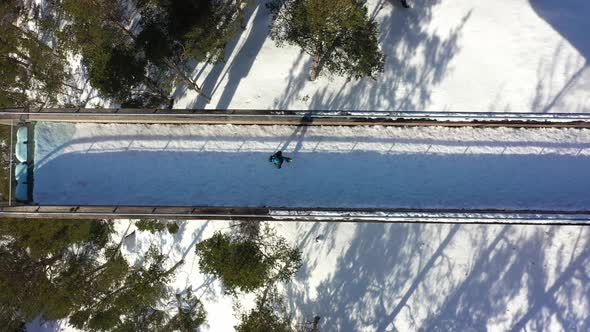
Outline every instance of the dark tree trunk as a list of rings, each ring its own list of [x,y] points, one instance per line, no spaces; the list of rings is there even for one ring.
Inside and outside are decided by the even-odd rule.
[[[313,58],[313,62],[310,74],[310,79],[311,81],[315,81],[320,72],[322,68],[322,61],[320,56],[319,55],[315,55]]]

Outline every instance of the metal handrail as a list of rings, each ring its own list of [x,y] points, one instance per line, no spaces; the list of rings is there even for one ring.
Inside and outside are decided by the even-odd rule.
[[[144,217],[167,218],[202,219],[250,219],[270,221],[297,221],[326,222],[330,221],[349,222],[359,221],[376,222],[459,223],[470,224],[526,224],[583,225],[590,226],[590,211],[550,211],[522,210],[432,209],[339,209],[317,208],[276,208],[228,207],[136,206],[82,206],[78,205],[66,206],[49,206],[23,205],[18,207],[0,209],[0,216],[13,216],[29,218],[42,217],[91,218],[133,218]],[[178,212],[165,210],[171,208],[182,208],[187,210]],[[110,211],[100,211],[100,208],[108,208]],[[137,211],[125,211],[130,208]]]
[[[368,117],[398,118],[419,119],[423,118],[436,119],[471,119],[502,120],[506,119],[515,120],[585,120],[590,121],[590,114],[586,113],[528,113],[490,112],[431,112],[419,111],[415,112],[395,111],[363,111],[345,110],[327,111],[321,110],[317,111],[301,110],[192,110],[178,109],[174,110],[168,109],[46,109],[34,112],[27,111],[20,109],[5,109],[0,111],[0,117],[12,115],[58,115],[95,116],[106,115],[120,117],[135,115],[145,117],[174,116],[199,118],[207,116],[226,117],[283,117],[287,118],[304,116],[310,118],[344,118],[353,116]]]

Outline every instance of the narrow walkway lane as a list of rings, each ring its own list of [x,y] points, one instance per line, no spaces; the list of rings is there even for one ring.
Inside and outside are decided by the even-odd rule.
[[[246,126],[81,124],[37,123],[35,135],[35,181],[34,202],[41,204],[124,205],[188,205],[270,207],[473,208],[568,210],[590,208],[590,130],[572,129],[507,129],[452,128],[334,127]],[[268,162],[268,155],[279,149],[295,160],[278,170]]]

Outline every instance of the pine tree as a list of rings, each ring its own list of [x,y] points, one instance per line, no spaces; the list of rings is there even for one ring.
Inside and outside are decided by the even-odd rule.
[[[142,18],[140,22],[142,29],[138,37],[148,57],[156,61],[160,61],[165,58],[173,59],[177,61],[184,61],[191,58],[200,61],[211,60],[216,61],[224,59],[224,48],[227,41],[233,37],[242,24],[241,18],[244,5],[247,1],[239,0],[211,1],[207,0],[189,1],[157,1],[139,1],[138,6]]]
[[[257,239],[243,237],[238,234],[230,234],[217,232],[210,238],[199,243],[196,247],[196,253],[200,257],[199,266],[202,272],[213,275],[221,279],[228,293],[235,294],[239,291],[254,291],[276,283],[289,281],[301,266],[301,254],[299,250],[288,245],[285,239],[277,235],[268,225]]]
[[[136,43],[132,31],[127,28],[130,21],[122,1],[87,0],[55,0],[50,11],[55,19],[62,22],[62,26],[55,34],[61,48],[73,54],[80,54],[82,58],[82,63],[87,70],[90,85],[98,90],[102,96],[112,99],[123,104],[138,107],[159,107],[168,103],[172,82],[167,78],[162,79],[164,69],[158,67],[147,60]]]
[[[239,29],[245,0],[230,0],[220,1],[198,0],[194,1],[142,0],[131,1],[134,12],[127,10],[127,1],[89,0],[54,0],[52,9],[54,17],[63,17],[65,25],[57,35],[61,45],[73,52],[82,54],[84,64],[88,67],[91,84],[107,96],[130,106],[160,106],[169,103],[168,96],[174,82],[183,82],[190,89],[194,90],[207,100],[211,99],[203,93],[201,86],[192,79],[187,67],[191,61],[216,61],[224,59],[224,47],[228,40],[232,38]]]
[[[0,107],[42,107],[48,104],[56,104],[59,96],[70,85],[71,77],[67,71],[65,55],[42,40],[42,36],[29,29],[28,25],[40,23],[32,15],[31,8],[26,7],[24,1],[14,0],[8,0],[0,3]]]
[[[75,309],[78,301],[84,301],[82,294],[84,281],[76,277],[85,274],[94,269],[100,251],[106,244],[112,230],[111,223],[100,221],[51,220],[30,220],[4,219],[0,225],[0,290],[0,314],[3,322],[13,322],[10,324],[18,324],[23,321],[30,321],[42,313],[47,320],[66,318]],[[7,316],[12,317],[8,321]]]
[[[201,88],[186,72],[184,68],[192,60],[212,62],[222,61],[225,57],[224,50],[226,43],[235,36],[240,27],[244,28],[243,12],[250,0],[228,0],[214,1],[206,0],[188,1],[140,0],[137,5],[142,18],[140,22],[142,29],[137,37],[137,41],[149,59],[157,63],[162,63],[175,72],[178,78],[190,88],[196,91],[208,101],[209,97],[203,94]]]
[[[171,280],[176,269],[182,262],[178,262],[170,268],[164,268],[166,257],[154,247],[150,247],[144,258],[141,266],[129,266],[118,249],[114,249],[107,262],[97,268],[95,274],[86,277],[87,283],[92,289],[89,293],[85,302],[80,304],[70,317],[70,321],[73,326],[80,329],[92,331],[117,330],[132,326],[143,327],[143,331],[158,331],[170,318],[168,313],[157,308],[157,304],[168,296],[166,289],[166,283]]]
[[[260,331],[275,332],[296,332],[292,325],[291,318],[286,314],[286,310],[283,299],[273,285],[269,285],[269,287],[259,294],[257,294],[255,307],[249,311],[240,315],[241,322],[233,328],[238,332],[256,332]]]
[[[200,256],[199,265],[202,272],[214,275],[221,279],[228,293],[234,294],[239,290],[248,292],[263,287],[268,279],[272,266],[269,261],[265,259],[264,255],[257,243],[253,241],[232,239],[230,235],[217,232],[210,238],[200,243],[196,246],[196,253]]]
[[[276,286],[279,282],[288,283],[301,266],[301,253],[298,249],[291,246],[268,225],[260,229],[259,223],[241,222],[234,225],[233,232],[229,233],[216,232],[212,237],[199,243],[196,247],[196,252],[200,259],[199,266],[202,272],[214,275],[222,281],[227,293],[236,295],[238,291],[256,292],[256,306],[252,310],[240,314],[241,323],[235,326],[236,331],[243,332],[268,331],[275,332],[293,332],[290,316],[286,315],[282,297],[278,293]]]
[[[191,289],[189,289],[184,293],[180,294],[176,294],[176,299],[177,303],[176,308],[177,312],[166,325],[166,329],[173,331],[191,332],[196,330],[201,325],[205,322],[206,317],[206,313],[200,300],[196,297],[194,295]]]
[[[172,331],[171,325],[179,319],[177,314],[161,308],[159,304],[173,301],[166,286],[182,262],[177,262],[170,267],[166,267],[167,257],[152,246],[142,258],[142,265],[130,266],[120,251],[124,236],[119,241],[112,241],[112,223],[103,221],[47,220],[18,220],[4,219],[0,225],[0,310],[0,319],[4,326],[17,327],[24,321],[30,321],[42,313],[45,320],[55,320],[69,317],[71,325],[86,331],[136,330],[147,331]],[[195,327],[204,321],[205,313],[194,299],[186,298],[190,306],[183,305],[189,318],[181,321]]]
[[[272,27],[270,36],[279,47],[285,44],[298,45],[305,52],[311,56],[313,61],[310,78],[313,82],[323,69],[333,74],[350,76],[356,79],[367,76],[375,79],[377,74],[383,71],[384,63],[384,57],[379,49],[377,37],[378,32],[376,23],[368,18],[366,7],[355,0],[275,0],[267,4],[273,15]]]
[[[225,44],[244,26],[244,12],[252,0],[196,0],[192,1],[170,0],[54,0],[42,2],[42,11],[32,1],[18,0],[7,0],[0,3],[0,107],[42,107],[67,102],[61,97],[82,92],[73,84],[69,66],[66,56],[81,56],[91,86],[99,91],[101,96],[122,104],[123,107],[161,107],[170,105],[170,92],[176,83],[182,82],[208,101],[209,97],[204,94],[202,88],[191,76],[189,64],[198,61],[214,62],[223,60]]]
[[[169,222],[161,220],[151,219],[142,219],[134,223],[139,231],[147,231],[153,234],[167,229],[169,233],[173,234],[177,232],[179,228],[175,222]]]

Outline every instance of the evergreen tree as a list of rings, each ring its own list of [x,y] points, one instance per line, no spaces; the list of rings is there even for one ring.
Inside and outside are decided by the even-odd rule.
[[[228,293],[234,294],[238,291],[253,291],[277,282],[287,282],[297,271],[301,265],[301,254],[299,250],[288,245],[285,239],[278,236],[270,227],[266,227],[258,239],[253,239],[217,232],[210,238],[196,245],[196,252],[200,259],[199,264],[201,271],[215,276],[221,279]]]
[[[277,282],[289,282],[301,266],[301,252],[297,249],[290,246],[283,237],[278,236],[270,226],[266,226],[260,231],[259,223],[241,222],[232,226],[237,226],[232,233],[225,233],[217,232],[210,238],[199,243],[196,248],[196,252],[200,259],[199,266],[202,272],[210,274],[220,278],[227,292],[234,295],[239,291],[253,291],[257,293],[256,307],[249,312],[241,314],[241,323],[235,326],[237,332],[265,331],[288,332],[293,331],[290,317],[286,315],[283,300],[279,295],[276,289]]]
[[[170,223],[154,219],[142,219],[134,223],[139,231],[147,231],[154,234],[168,228],[169,233],[174,233],[178,230],[178,226],[174,222]]]
[[[85,284],[84,280],[76,279],[76,275],[84,274],[93,269],[100,250],[107,242],[112,229],[110,223],[101,221],[43,220],[29,220],[3,219],[0,226],[0,296],[0,319],[10,325],[17,325],[24,321],[29,321],[42,313],[47,320],[64,318],[76,308],[77,297],[83,289],[80,285]]]
[[[89,331],[172,331],[171,325],[182,319],[174,317],[179,316],[162,307],[161,303],[171,302],[166,285],[182,262],[176,262],[173,266],[166,268],[166,256],[153,247],[142,257],[142,264],[130,266],[120,251],[124,235],[119,242],[112,242],[112,223],[103,221],[50,220],[16,220],[4,219],[0,225],[0,310],[0,319],[6,326],[17,327],[24,321],[30,321],[42,313],[45,320],[70,319],[70,323],[77,328]],[[191,326],[197,326],[204,321],[204,311],[194,300],[188,301],[193,306],[182,312],[194,319]]]
[[[129,106],[160,106],[169,104],[168,96],[174,82],[182,82],[208,100],[201,88],[192,78],[187,69],[189,61],[222,60],[225,45],[238,31],[244,7],[245,0],[224,0],[220,1],[200,0],[191,1],[179,0],[135,0],[130,3],[126,1],[92,0],[52,0],[52,8],[53,17],[61,18],[65,25],[57,35],[61,45],[71,51],[82,55],[84,64],[88,67],[91,84],[105,95]],[[128,10],[129,5],[135,10]]]
[[[235,326],[236,332],[256,332],[260,331],[275,332],[295,332],[292,326],[291,318],[286,313],[286,309],[284,305],[284,301],[274,286],[270,285],[262,293],[257,295],[255,307],[248,312],[240,315],[241,323]]]
[[[0,107],[42,107],[48,104],[56,104],[59,96],[70,85],[71,75],[67,72],[65,55],[52,47],[46,42],[42,40],[42,36],[29,29],[28,25],[38,23],[32,15],[32,9],[25,6],[25,2],[18,0],[8,0],[0,2]]]
[[[196,248],[197,255],[200,257],[199,266],[202,272],[214,275],[222,280],[227,292],[235,294],[237,290],[250,291],[263,287],[268,279],[272,266],[269,261],[265,259],[264,255],[257,243],[253,241],[233,240],[230,235],[217,232],[210,238],[198,244]]]
[[[61,219],[46,220],[44,219],[10,219],[4,218],[0,224],[0,238],[9,241],[12,245],[24,249],[32,258],[36,259],[44,257],[56,257],[65,255],[71,246],[78,245],[82,246],[87,245],[97,249],[105,247],[112,232],[112,223],[98,220],[92,221]]]
[[[213,60],[224,60],[224,48],[227,41],[233,37],[240,27],[243,8],[247,1],[242,0],[225,0],[219,1],[201,0],[191,1],[139,0],[138,5],[142,18],[140,22],[142,29],[138,36],[139,41],[149,58],[155,61],[161,61],[168,58],[181,62],[192,58],[198,61]]]
[[[244,24],[243,19],[244,11],[251,0],[196,0],[192,1],[178,0],[50,0],[36,6],[35,2],[21,0],[7,0],[0,3],[0,107],[43,107],[64,102],[63,95],[82,92],[72,82],[66,55],[81,56],[91,86],[99,91],[102,96],[120,103],[125,107],[166,107],[172,103],[169,97],[174,84],[181,82],[209,100],[195,80],[191,78],[190,64],[196,61],[220,61],[224,59],[224,49],[226,44]]]
[[[176,294],[177,306],[177,312],[171,319],[166,326],[166,328],[173,331],[192,332],[198,327],[204,323],[206,318],[206,313],[202,304],[199,299],[195,297],[190,288],[188,291],[183,294]]]
[[[169,95],[172,83],[163,72],[165,70],[149,62],[135,43],[135,38],[131,30],[127,28],[129,20],[123,1],[89,0],[56,0],[52,2],[51,11],[53,18],[60,18],[65,23],[56,34],[60,47],[73,54],[81,54],[82,62],[87,70],[89,81],[92,87],[96,88],[103,96],[124,104],[136,107],[159,107],[168,103]]]
[[[141,16],[140,24],[143,28],[137,37],[137,42],[151,61],[165,65],[174,72],[179,79],[209,101],[209,97],[203,94],[200,86],[190,78],[185,69],[191,60],[214,62],[224,60],[224,49],[227,42],[239,31],[239,27],[244,27],[243,18],[243,12],[249,0],[223,0],[219,1],[203,0],[188,1],[178,0],[139,0],[137,6]]]
[[[273,14],[273,22],[270,36],[279,47],[285,44],[297,45],[312,57],[313,63],[310,75],[310,80],[314,81],[323,69],[331,73],[353,77],[357,79],[367,76],[374,79],[378,73],[383,71],[384,57],[378,46],[376,23],[368,18],[366,7],[355,0],[274,0],[267,5]]]
[[[103,269],[88,279],[95,288],[89,295],[87,301],[78,307],[70,317],[71,324],[77,328],[91,331],[116,330],[131,326],[142,326],[144,331],[157,331],[169,318],[167,313],[157,309],[157,304],[167,296],[166,285],[181,262],[168,269],[163,268],[167,256],[160,253],[155,247],[151,247],[145,256],[141,266],[130,267],[118,251],[114,251],[108,262],[96,269]]]

